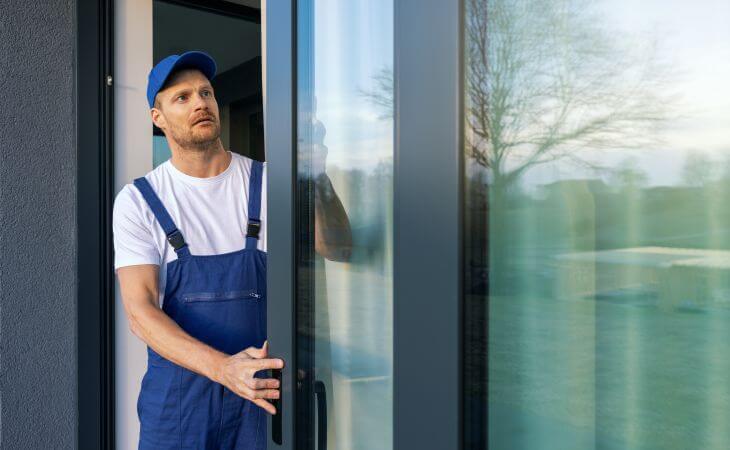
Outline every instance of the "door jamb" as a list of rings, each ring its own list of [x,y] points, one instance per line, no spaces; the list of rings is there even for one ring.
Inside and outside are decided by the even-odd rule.
[[[76,8],[76,44],[75,79],[77,162],[78,166],[76,191],[77,199],[76,211],[78,252],[77,257],[77,331],[78,409],[77,440],[79,448],[114,449],[114,425],[114,298],[113,248],[111,224],[113,197],[113,78],[113,22],[114,0],[78,0]]]

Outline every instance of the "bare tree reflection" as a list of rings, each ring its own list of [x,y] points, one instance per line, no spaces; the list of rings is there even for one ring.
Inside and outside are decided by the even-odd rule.
[[[509,197],[520,179],[529,169],[538,165],[558,161],[600,169],[599,165],[585,156],[586,150],[603,151],[613,148],[642,148],[657,134],[649,131],[665,122],[671,98],[665,88],[670,71],[657,58],[653,48],[610,29],[595,7],[596,2],[588,0],[558,0],[547,2],[536,0],[468,0],[465,29],[466,75],[466,121],[465,152],[475,170],[481,166],[489,183],[489,211],[500,211],[488,218],[492,236],[501,236],[490,248],[491,291],[502,292],[510,285],[510,238]]]
[[[532,167],[557,161],[598,170],[604,169],[589,154],[612,149],[640,149],[657,142],[658,133],[653,131],[667,122],[675,98],[668,87],[674,71],[659,58],[655,41],[644,36],[638,38],[613,28],[594,0],[467,0],[465,19],[465,154],[467,158],[467,186],[474,198],[489,198],[488,210],[501,212],[488,218],[490,234],[501,237],[491,247],[492,269],[509,270],[509,197],[522,177]],[[360,91],[389,118],[393,113],[393,73],[391,68],[383,68],[373,76],[373,89]],[[486,246],[475,241],[474,246]]]
[[[665,120],[669,98],[663,88],[668,74],[651,49],[608,29],[594,10],[592,1],[576,0],[559,0],[547,2],[535,0],[468,0],[469,11],[466,15],[467,153],[476,163],[489,169],[492,187],[509,187],[531,166],[566,158],[587,165],[577,150],[639,146],[646,143],[647,130]]]
[[[468,0],[465,25],[467,154],[475,163],[489,169],[492,186],[506,186],[515,181],[531,166],[560,159],[568,159],[583,164],[591,164],[581,158],[577,150],[586,149],[641,147],[654,137],[646,132],[662,124],[668,117],[668,106],[674,100],[666,89],[671,71],[657,56],[653,42],[639,41],[609,28],[595,10],[593,0]],[[374,88],[359,91],[381,110],[384,118],[393,117],[393,73],[391,68],[383,68],[373,76]]]

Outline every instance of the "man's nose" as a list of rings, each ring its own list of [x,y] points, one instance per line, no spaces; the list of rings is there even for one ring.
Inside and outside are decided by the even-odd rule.
[[[205,98],[203,98],[199,93],[194,95],[194,110],[209,109],[209,106]]]

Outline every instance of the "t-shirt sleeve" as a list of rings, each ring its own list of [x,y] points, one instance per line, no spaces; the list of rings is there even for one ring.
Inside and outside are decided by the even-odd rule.
[[[136,197],[132,191],[132,186],[128,184],[116,196],[113,208],[113,233],[115,270],[124,266],[144,264],[151,264],[160,265],[161,257],[152,233],[146,221],[144,200]]]

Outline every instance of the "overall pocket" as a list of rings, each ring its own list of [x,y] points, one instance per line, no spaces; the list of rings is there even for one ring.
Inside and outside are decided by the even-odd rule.
[[[178,312],[175,319],[180,326],[190,335],[215,348],[229,354],[235,353],[250,346],[260,347],[263,343],[263,338],[265,327],[265,315],[266,299],[264,291],[256,288],[221,291],[190,292],[181,294],[179,298],[183,306]]]
[[[256,289],[248,289],[246,290],[223,291],[219,292],[198,292],[183,294],[182,299],[184,303],[207,302],[215,302],[248,299],[252,299],[254,300],[262,298],[262,294]]]

